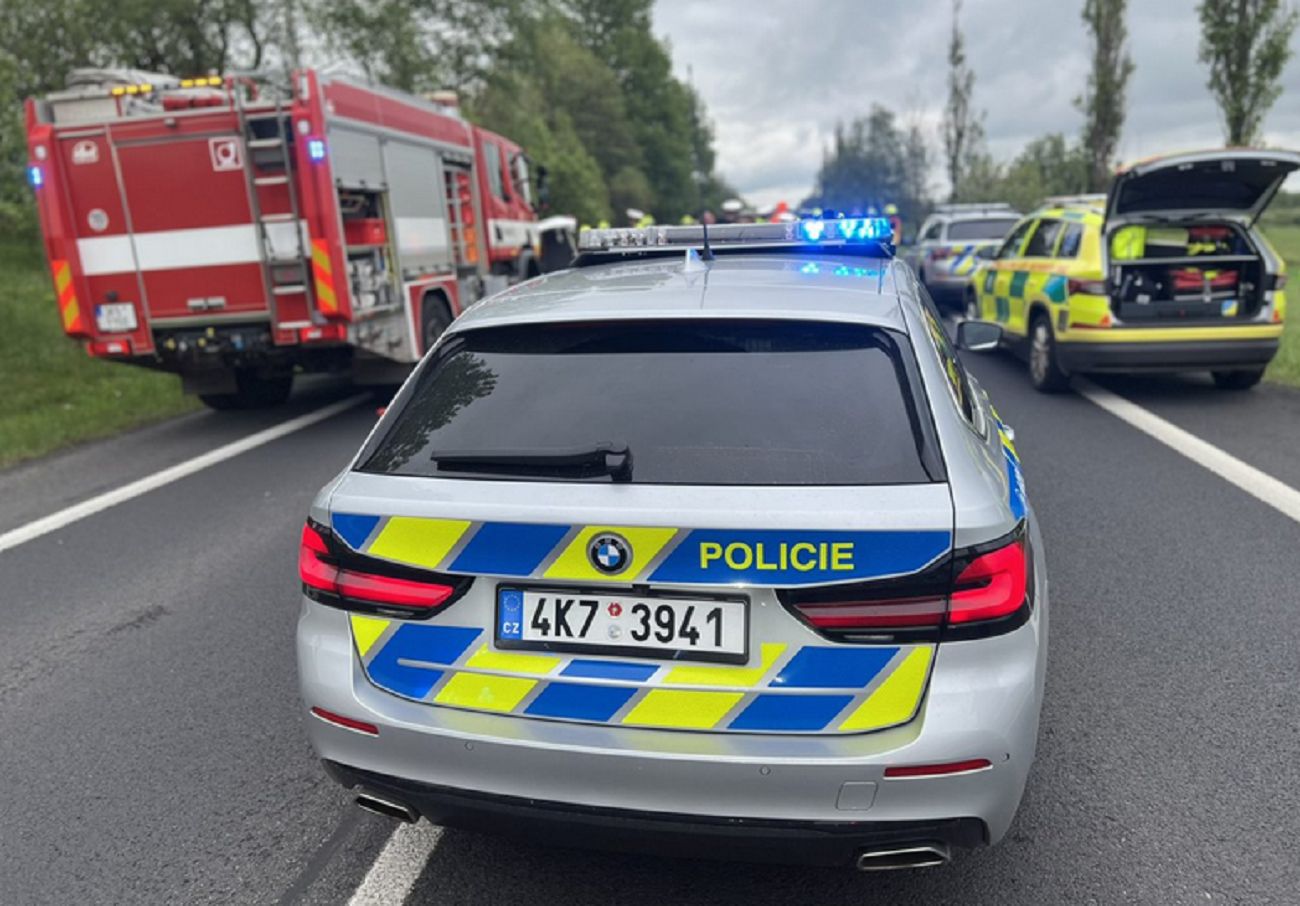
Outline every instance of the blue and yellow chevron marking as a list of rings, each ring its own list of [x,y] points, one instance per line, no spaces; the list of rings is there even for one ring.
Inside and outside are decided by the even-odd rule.
[[[1019,456],[1006,425],[994,411],[1008,474],[1009,504],[1013,517],[1018,520],[1026,515],[1027,505]]]
[[[638,727],[723,732],[839,733],[875,731],[911,721],[920,707],[933,659],[933,645],[844,646],[763,644],[746,666],[718,666],[495,651],[481,628],[411,622],[356,614],[349,615],[355,649],[368,678],[377,687],[404,698],[444,707],[562,720]]]
[[[657,582],[689,585],[742,584],[781,587],[864,580],[918,571],[949,551],[952,533],[942,530],[856,531],[679,529],[670,527],[598,526],[480,522],[451,519],[335,513],[331,518],[334,532],[351,548],[385,560],[447,573],[608,583]],[[602,572],[592,564],[588,549],[595,538],[612,533],[626,540],[632,557],[617,573]]]

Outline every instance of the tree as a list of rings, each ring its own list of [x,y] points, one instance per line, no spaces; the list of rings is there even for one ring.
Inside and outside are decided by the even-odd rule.
[[[904,221],[915,222],[928,203],[925,191],[929,154],[918,126],[901,130],[893,112],[876,104],[867,117],[836,126],[832,146],[823,159],[814,195],[803,202],[803,206],[821,207],[848,214],[862,214],[872,207],[879,211],[889,204],[897,204]]]
[[[1005,202],[1022,211],[1032,210],[1047,196],[1079,193],[1086,190],[1091,164],[1087,150],[1078,145],[1072,145],[1061,133],[1053,133],[1031,140],[1009,164],[999,165],[986,154],[973,159],[958,202]]]
[[[1088,191],[1103,191],[1109,185],[1113,163],[1125,116],[1125,89],[1135,66],[1125,47],[1127,36],[1125,20],[1127,0],[1085,0],[1082,17],[1092,37],[1093,47],[1092,70],[1089,76],[1086,93],[1074,102],[1085,115],[1083,144],[1089,159]]]
[[[942,127],[945,160],[950,187],[950,198],[955,200],[961,192],[963,179],[974,155],[978,154],[983,140],[983,117],[972,110],[974,72],[967,63],[964,48],[964,38],[959,25],[961,0],[953,0],[953,19],[948,55],[948,95]]]
[[[1281,94],[1280,76],[1291,54],[1289,42],[1300,15],[1296,9],[1284,7],[1279,0],[1203,0],[1198,9],[1202,30],[1199,57],[1209,68],[1208,86],[1219,106],[1224,121],[1226,142],[1230,146],[1250,145],[1259,141],[1264,116]]]

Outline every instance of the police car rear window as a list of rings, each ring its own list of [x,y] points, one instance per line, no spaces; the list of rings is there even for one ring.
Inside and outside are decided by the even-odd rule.
[[[915,367],[907,341],[889,331],[861,326],[802,322],[658,321],[547,325],[478,329],[448,340],[395,402],[395,417],[361,457],[361,471],[412,476],[555,481],[627,481],[646,484],[775,485],[849,485],[923,483],[941,478],[929,422],[914,399]]]
[[[994,219],[962,220],[952,222],[948,225],[947,234],[947,240],[991,240],[1002,239],[1016,223],[1016,218],[998,218]]]

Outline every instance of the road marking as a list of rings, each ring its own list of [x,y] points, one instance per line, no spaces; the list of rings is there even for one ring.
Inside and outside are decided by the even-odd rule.
[[[367,394],[359,394],[272,426],[155,473],[0,534],[0,552],[4,551],[62,528],[70,524],[229,459],[332,417],[357,405],[369,398]]]
[[[1296,521],[1300,523],[1300,491],[1145,409],[1133,402],[1089,382],[1080,380],[1075,385],[1079,393],[1101,408],[1162,443]]]
[[[404,903],[423,871],[441,835],[441,828],[422,820],[414,824],[401,824],[394,831],[349,901],[349,906],[384,906]]]

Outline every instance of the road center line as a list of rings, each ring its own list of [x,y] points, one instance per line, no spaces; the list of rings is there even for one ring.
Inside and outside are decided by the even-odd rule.
[[[272,426],[202,454],[18,527],[0,535],[0,553],[131,499],[332,417],[357,405],[369,397],[365,394],[358,394]]]
[[[405,902],[423,871],[441,835],[441,828],[422,820],[414,824],[401,824],[394,831],[349,901],[349,906],[396,906]]]
[[[1089,382],[1080,380],[1075,383],[1078,392],[1096,405],[1296,521],[1300,523],[1300,491],[1147,410],[1131,401]]]

